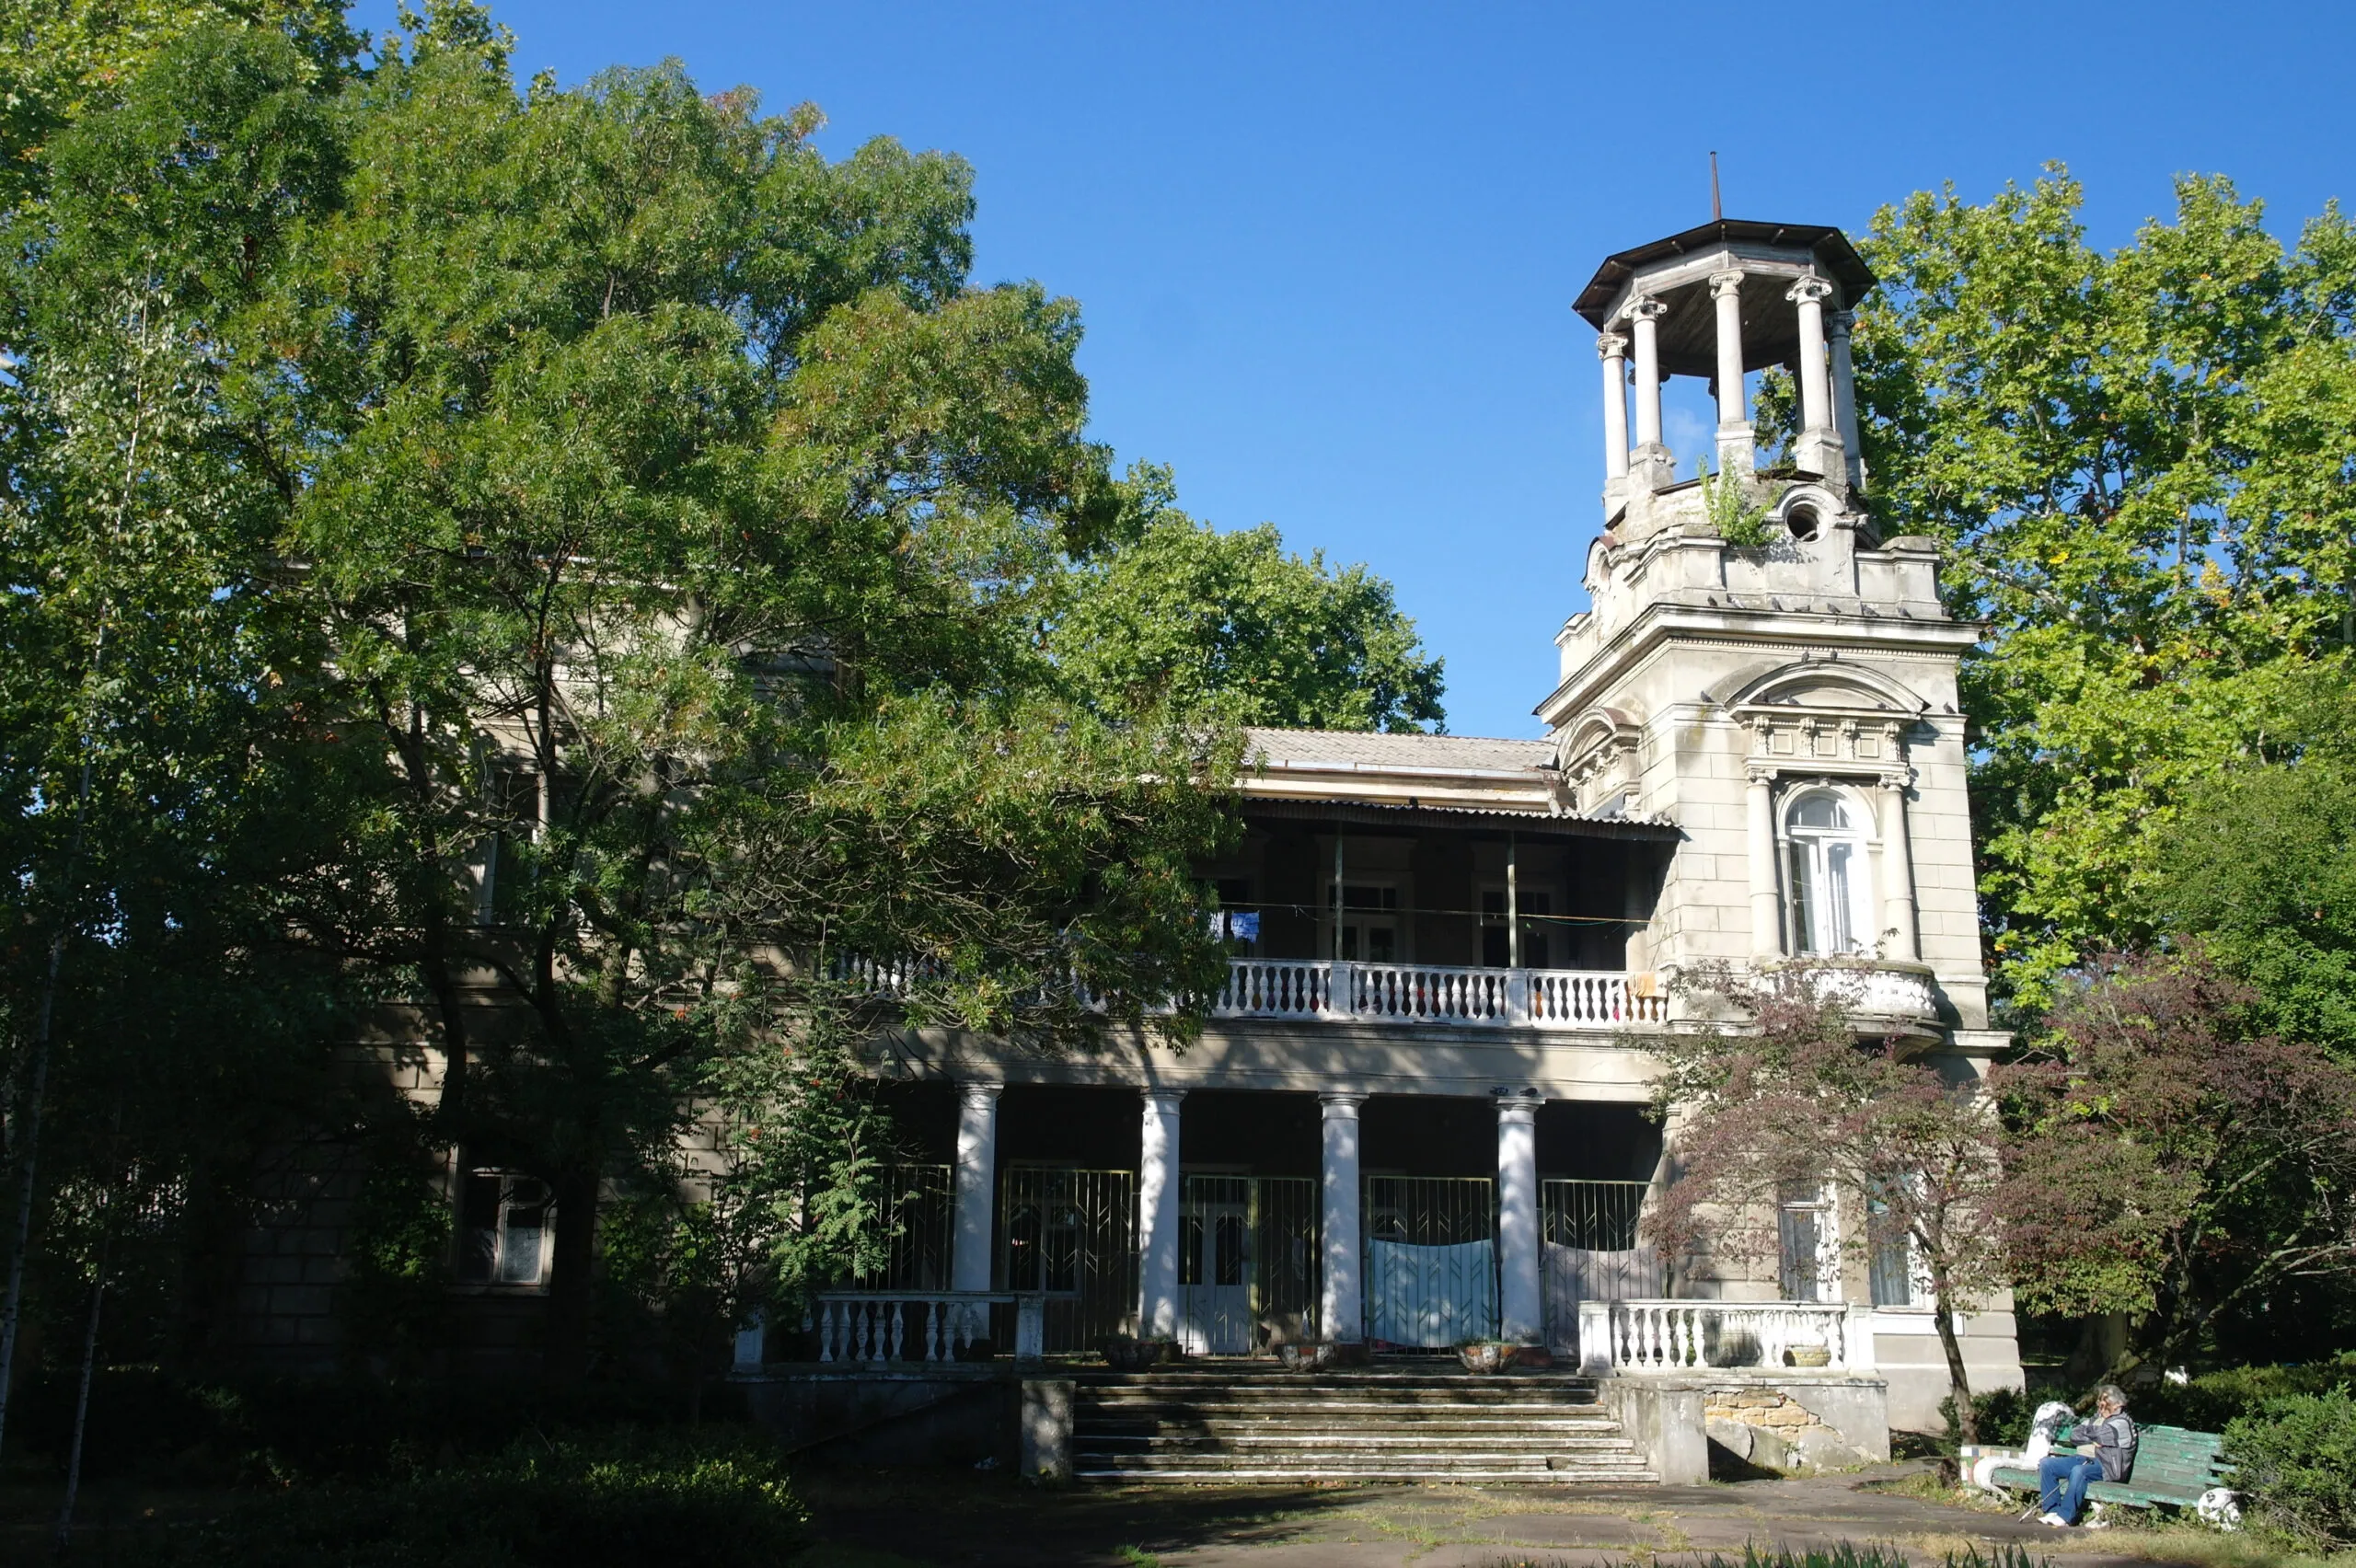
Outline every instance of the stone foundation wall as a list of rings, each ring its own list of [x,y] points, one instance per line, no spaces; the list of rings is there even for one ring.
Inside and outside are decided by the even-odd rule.
[[[1877,1379],[1829,1378],[1821,1380],[1745,1378],[1703,1382],[1703,1426],[1710,1442],[1749,1463],[1774,1470],[1841,1470],[1888,1459],[1887,1386]]]

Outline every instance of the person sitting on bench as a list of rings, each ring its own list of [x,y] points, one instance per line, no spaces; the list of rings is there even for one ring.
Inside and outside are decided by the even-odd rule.
[[[2062,1438],[2062,1445],[2094,1444],[2097,1451],[2093,1457],[2067,1451],[2055,1452],[2039,1462],[2041,1523],[2063,1528],[2076,1524],[2085,1501],[2087,1489],[2096,1479],[2119,1483],[2131,1476],[2139,1438],[2135,1424],[2126,1413],[2126,1394],[2116,1385],[2105,1384],[2096,1390],[2096,1420],[2077,1426]]]

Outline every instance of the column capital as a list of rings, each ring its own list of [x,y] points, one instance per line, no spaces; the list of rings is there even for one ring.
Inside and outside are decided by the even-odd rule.
[[[1835,292],[1833,283],[1830,280],[1807,275],[1797,280],[1784,296],[1788,300],[1802,304],[1820,304]]]
[[[1607,361],[1625,357],[1629,345],[1629,340],[1623,334],[1607,332],[1599,335],[1597,341],[1597,351],[1600,359]]]
[[[1710,273],[1707,280],[1714,299],[1738,294],[1747,274],[1738,269]]]
[[[1631,321],[1641,322],[1655,321],[1667,314],[1669,307],[1666,302],[1656,297],[1640,296],[1631,300],[1625,307],[1624,314]]]
[[[1359,1108],[1369,1096],[1361,1092],[1322,1092],[1319,1096],[1324,1117],[1328,1119],[1356,1119]]]
[[[1495,1096],[1498,1119],[1501,1124],[1533,1124],[1542,1101],[1534,1090],[1527,1089],[1518,1091],[1498,1089],[1492,1091]]]
[[[1140,1091],[1144,1101],[1148,1105],[1161,1108],[1173,1108],[1187,1096],[1187,1090],[1155,1087],[1145,1089]]]
[[[974,1080],[963,1080],[956,1085],[960,1099],[975,1105],[986,1105],[996,1101],[1003,1092],[1005,1086],[1002,1082]]]
[[[1885,791],[1902,794],[1913,782],[1913,769],[1909,767],[1882,772],[1877,779],[1877,787]]]
[[[1842,308],[1826,312],[1828,336],[1834,340],[1849,339],[1853,330],[1855,317],[1854,310]]]

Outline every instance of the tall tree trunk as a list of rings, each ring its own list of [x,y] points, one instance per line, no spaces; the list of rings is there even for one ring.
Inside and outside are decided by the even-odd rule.
[[[88,1406],[94,1374],[103,1298],[108,1285],[113,1228],[110,1223],[102,1236],[87,1314],[65,1489],[55,1530],[55,1547],[62,1554],[70,1544],[84,1454]]]
[[[553,1185],[554,1233],[542,1371],[549,1385],[561,1388],[577,1384],[587,1374],[594,1287],[593,1268],[600,1182],[596,1170],[564,1172]]]
[[[25,1271],[31,1238],[39,1145],[52,1050],[54,1005],[64,948],[64,932],[61,929],[52,940],[46,977],[37,1020],[32,1066],[18,1130],[19,1150],[16,1175],[17,1203],[12,1235],[5,1305],[0,1305],[0,1441],[4,1439],[13,1382],[15,1353],[19,1334]]]
[[[1959,1442],[1977,1445],[1980,1438],[1968,1374],[1956,1327],[1959,1314],[1946,1286],[1944,1271],[1934,1270],[1935,1327],[1948,1369]]]

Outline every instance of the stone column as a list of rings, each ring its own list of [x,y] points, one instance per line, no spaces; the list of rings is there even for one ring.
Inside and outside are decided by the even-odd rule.
[[[1821,278],[1802,277],[1784,296],[1797,305],[1799,347],[1798,357],[1802,420],[1796,455],[1799,466],[1837,481],[1845,480],[1846,467],[1839,432],[1833,425],[1827,367],[1823,302],[1834,293],[1832,283]]]
[[[1180,1108],[1184,1090],[1155,1090],[1145,1091],[1138,1186],[1140,1292],[1138,1332],[1141,1337],[1172,1337],[1178,1331],[1182,1184],[1180,1174]]]
[[[1885,886],[1881,923],[1890,943],[1889,957],[1909,961],[1919,960],[1920,951],[1916,903],[1912,882],[1910,831],[1906,803],[1907,778],[1903,774],[1889,774],[1879,779],[1879,827],[1883,842],[1882,872]],[[1895,749],[1895,739],[1884,743]]]
[[[954,1176],[952,1289],[959,1291],[987,1291],[992,1287],[993,1259],[992,1218],[995,1175],[996,1108],[1003,1085],[996,1083],[970,1082],[958,1085],[959,1114]]]
[[[1750,776],[1747,790],[1748,850],[1752,955],[1756,960],[1773,960],[1783,957],[1783,928],[1778,884],[1773,811],[1773,778],[1769,773],[1755,770]]]
[[[1623,489],[1628,469],[1629,449],[1627,405],[1627,338],[1615,332],[1600,334],[1597,345],[1602,369],[1602,400],[1608,501],[1617,499],[1613,487]]]
[[[1320,1096],[1322,1113],[1322,1226],[1323,1262],[1318,1330],[1321,1338],[1336,1342],[1359,1343],[1364,1334],[1361,1274],[1361,1184],[1359,1160],[1359,1109],[1365,1095],[1328,1092]]]
[[[1497,1251],[1499,1274],[1499,1338],[1512,1343],[1537,1344],[1544,1339],[1539,1186],[1535,1152],[1534,1122],[1540,1102],[1533,1089],[1501,1097],[1497,1103]]]
[[[1721,473],[1749,472],[1753,467],[1753,433],[1745,394],[1740,315],[1740,288],[1745,275],[1738,270],[1714,273],[1708,279],[1715,309],[1717,430],[1718,467]]]
[[[1626,313],[1633,327],[1635,380],[1635,444],[1631,455],[1632,487],[1648,492],[1674,480],[1673,457],[1662,440],[1661,388],[1658,363],[1657,323],[1669,308],[1663,301],[1646,298],[1631,301]]]
[[[1855,402],[1851,341],[1854,313],[1844,309],[1828,314],[1831,389],[1834,424],[1842,438],[1847,466],[1846,479],[1853,487],[1863,488],[1865,475]]]

